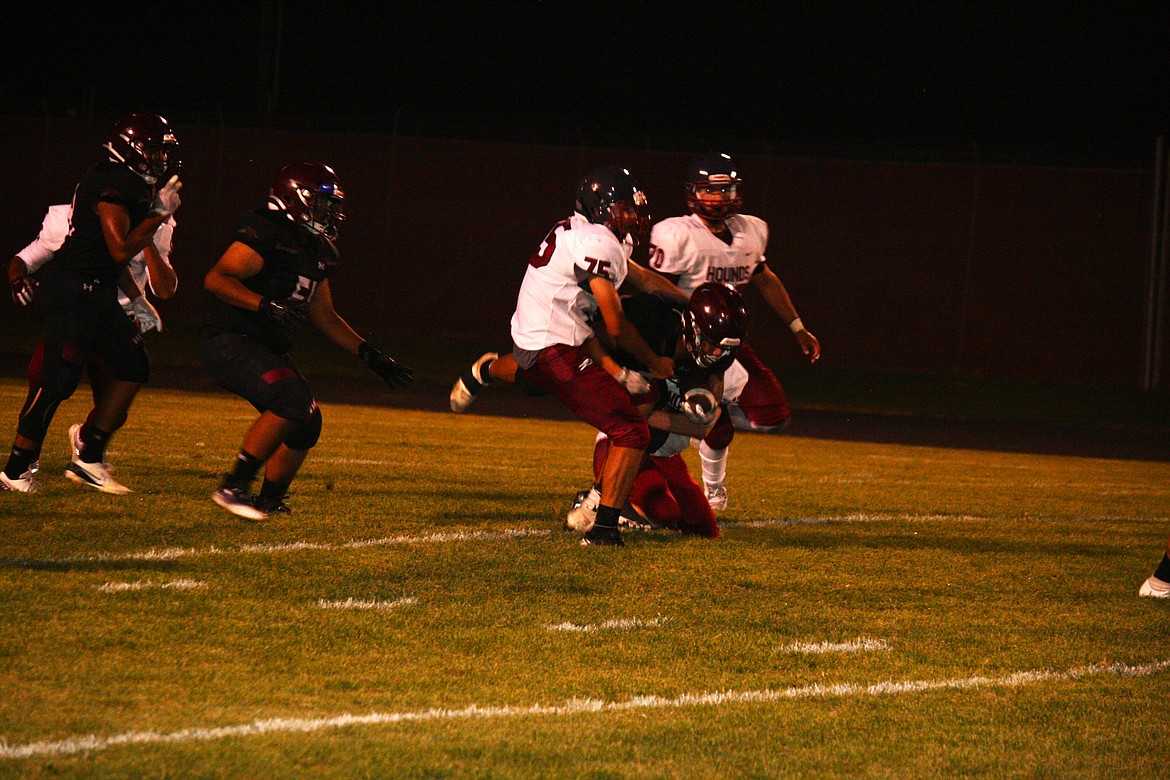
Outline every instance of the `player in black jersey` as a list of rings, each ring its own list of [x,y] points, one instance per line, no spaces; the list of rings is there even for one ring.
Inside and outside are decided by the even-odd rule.
[[[283,500],[303,461],[320,436],[322,416],[306,380],[289,355],[295,330],[307,320],[338,346],[359,357],[391,387],[402,387],[412,379],[412,372],[363,340],[334,309],[329,280],[339,260],[334,241],[344,217],[344,195],[336,172],[322,163],[295,163],[282,168],[274,179],[266,207],[242,214],[232,244],[205,277],[205,287],[212,295],[204,317],[199,346],[200,360],[213,382],[250,402],[261,413],[245,435],[235,463],[212,498],[219,506],[240,517],[261,521],[273,513],[290,511]],[[259,495],[251,496],[251,485],[262,467],[265,473]]]
[[[112,435],[125,423],[136,392],[149,378],[149,363],[140,332],[118,302],[118,284],[129,261],[151,243],[155,232],[180,205],[177,142],[167,120],[155,114],[136,113],[119,118],[111,128],[105,147],[109,157],[88,170],[76,186],[71,206],[69,232],[51,262],[43,269],[39,291],[44,327],[44,362],[40,380],[21,411],[15,440],[0,478],[0,488],[29,493],[39,489],[35,470],[47,429],[60,403],[73,395],[91,352],[108,363],[115,377],[78,436],[70,435],[73,456],[65,475],[74,481],[108,493],[126,493],[130,490],[113,478],[105,462],[105,448]]]
[[[622,302],[629,319],[656,352],[674,358],[675,374],[669,379],[656,382],[650,394],[634,398],[651,428],[651,442],[623,513],[623,524],[674,528],[686,533],[710,537],[721,535],[703,488],[691,477],[681,454],[695,438],[715,439],[727,447],[735,433],[730,418],[717,400],[722,397],[723,376],[747,334],[747,313],[741,296],[732,286],[706,282],[695,289],[685,309],[680,312],[653,296],[637,296]],[[596,484],[592,490],[579,494],[565,522],[568,530],[588,531],[599,496]],[[617,349],[611,356],[618,366],[637,372],[645,368],[632,356]],[[595,477],[599,478],[598,461],[603,461],[609,442],[599,435],[594,456]]]

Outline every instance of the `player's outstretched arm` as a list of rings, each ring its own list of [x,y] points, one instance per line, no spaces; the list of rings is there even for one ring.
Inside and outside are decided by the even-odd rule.
[[[752,283],[772,309],[789,325],[803,353],[813,362],[819,359],[821,352],[819,340],[803,326],[784,284],[774,272],[764,264],[759,272],[752,277]]]
[[[328,280],[324,280],[318,286],[309,305],[309,315],[312,322],[328,338],[343,349],[360,357],[367,367],[385,381],[390,388],[403,387],[413,380],[413,373],[411,369],[397,362],[362,338],[335,310]]]

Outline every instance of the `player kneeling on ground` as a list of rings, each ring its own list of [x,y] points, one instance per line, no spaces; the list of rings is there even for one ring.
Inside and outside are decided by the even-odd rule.
[[[651,443],[622,512],[622,525],[633,528],[671,528],[689,534],[711,537],[720,537],[718,523],[703,487],[693,479],[681,454],[695,440],[715,441],[726,448],[735,434],[730,418],[718,401],[723,391],[723,376],[747,336],[748,315],[740,294],[727,284],[707,283],[696,288],[682,314],[658,300],[644,295],[625,301],[626,314],[653,348],[674,358],[675,376],[654,384],[650,393],[633,398],[651,428]],[[566,520],[566,529],[583,532],[591,528],[599,496],[597,484],[592,490],[579,494]],[[609,440],[599,435],[593,460],[595,480],[601,480],[600,466],[608,452]],[[625,352],[615,351],[613,361],[624,370],[644,370],[637,360]]]
[[[358,356],[391,387],[402,387],[412,379],[412,372],[366,342],[334,309],[329,280],[339,258],[334,242],[344,215],[344,195],[334,170],[320,163],[295,163],[278,171],[265,208],[249,211],[240,218],[233,243],[205,277],[205,288],[213,295],[205,314],[198,351],[204,368],[215,383],[250,402],[261,413],[246,434],[235,463],[212,498],[214,502],[231,513],[249,520],[263,520],[273,513],[290,511],[284,501],[291,482],[321,433],[322,417],[308,384],[289,354],[296,329],[307,319],[340,348]],[[264,480],[258,496],[250,496],[250,486],[263,466]]]

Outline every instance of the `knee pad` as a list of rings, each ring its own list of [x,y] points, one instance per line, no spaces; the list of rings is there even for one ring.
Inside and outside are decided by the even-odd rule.
[[[39,443],[43,442],[49,425],[59,405],[64,399],[42,385],[32,393],[28,402],[22,412],[18,423],[17,432],[20,436]]]
[[[725,449],[731,444],[735,430],[732,419],[727,406],[723,406],[723,411],[703,440],[711,448],[717,450]]]
[[[290,449],[304,451],[311,449],[318,442],[322,428],[322,415],[318,407],[314,402],[312,411],[308,419],[301,423],[286,436],[283,443]]]
[[[40,377],[40,386],[43,391],[62,401],[71,397],[80,383],[83,367],[80,356],[74,356],[73,351],[66,348],[60,353],[55,355],[46,351]]]
[[[267,410],[283,418],[307,422],[316,409],[316,404],[310,389],[303,378],[294,374],[277,380],[271,383],[270,388],[272,395],[271,402],[267,405]]]

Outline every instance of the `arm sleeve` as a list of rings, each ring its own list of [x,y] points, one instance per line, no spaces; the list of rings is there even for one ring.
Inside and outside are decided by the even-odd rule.
[[[33,273],[50,260],[63,243],[69,229],[70,205],[55,205],[50,207],[43,220],[42,227],[36,239],[16,254],[24,261],[29,273]]]

